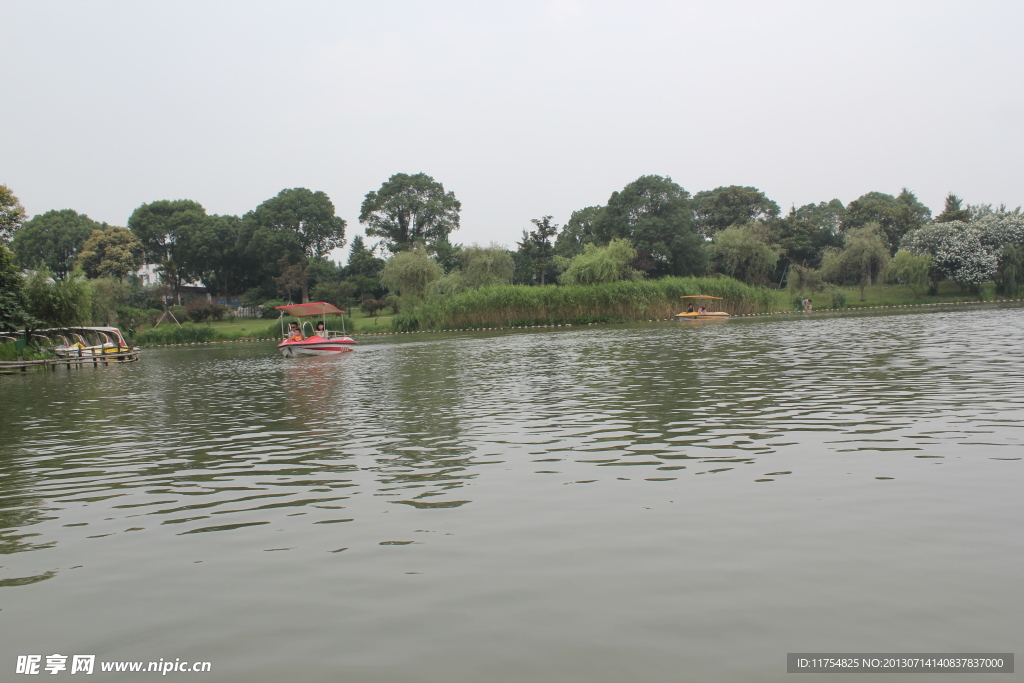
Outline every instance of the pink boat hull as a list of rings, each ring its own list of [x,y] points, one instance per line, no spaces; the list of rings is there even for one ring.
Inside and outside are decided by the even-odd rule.
[[[287,340],[277,346],[285,357],[330,355],[352,350],[357,343],[349,337],[324,338],[317,336],[313,336],[301,341]]]

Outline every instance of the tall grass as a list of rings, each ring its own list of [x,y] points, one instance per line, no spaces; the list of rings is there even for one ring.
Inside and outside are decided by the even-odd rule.
[[[153,329],[137,332],[132,341],[135,345],[144,346],[150,346],[164,344],[176,344],[193,343],[213,341],[218,338],[217,332],[209,326],[185,323],[181,325],[167,325]]]
[[[751,287],[731,278],[700,278],[688,277],[653,280],[624,281],[591,285],[551,286],[496,285],[462,292],[440,300],[425,302],[413,310],[393,317],[392,324],[397,331],[518,326],[540,324],[578,324],[668,318],[682,310],[681,295],[706,295],[724,297],[719,309],[734,314],[777,311],[785,306],[777,292],[759,287]]]
[[[261,327],[244,332],[202,324],[184,323],[180,325],[169,324],[153,329],[137,332],[131,343],[141,346],[196,343],[216,341],[229,341],[241,339],[280,339],[282,335],[282,327],[280,321],[274,320]],[[328,329],[339,332],[342,328],[341,316],[328,316],[326,322]],[[284,326],[286,330],[289,323],[295,321],[301,324],[311,319],[297,319],[286,316]],[[351,320],[346,317],[345,326],[351,331]],[[303,332],[307,335],[311,334],[308,324]],[[320,319],[318,318],[312,321],[314,326]]]

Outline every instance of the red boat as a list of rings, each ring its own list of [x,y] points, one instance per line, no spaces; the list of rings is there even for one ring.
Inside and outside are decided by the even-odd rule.
[[[327,302],[311,303],[280,306],[275,308],[282,311],[281,317],[283,342],[277,347],[285,357],[330,355],[352,350],[357,343],[345,334],[344,329],[339,332],[326,330],[326,315],[343,315],[344,311]],[[308,321],[302,323],[299,334],[291,334],[284,329],[284,313],[293,317],[300,318],[321,316],[325,330],[315,331],[312,324]],[[308,337],[304,334],[306,325],[310,325]],[[341,323],[344,328],[344,318]]]

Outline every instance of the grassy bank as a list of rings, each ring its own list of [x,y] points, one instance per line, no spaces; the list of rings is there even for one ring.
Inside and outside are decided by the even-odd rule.
[[[208,324],[183,323],[179,326],[173,323],[169,324],[165,323],[156,328],[143,329],[137,331],[132,342],[139,346],[148,346],[242,340],[247,339],[279,339],[281,335],[281,323],[276,319],[235,319],[231,321],[216,322]],[[377,319],[357,313],[355,317],[345,316],[344,326],[347,332],[352,333],[391,332],[391,316],[379,316]],[[340,331],[342,327],[341,316],[327,316],[328,329]],[[285,317],[285,326],[294,321],[301,323],[312,321],[314,325],[319,319],[299,319]],[[307,325],[306,330],[308,335],[309,329]]]
[[[409,312],[396,315],[392,322],[396,331],[462,329],[550,324],[579,324],[668,318],[682,310],[681,295],[706,295],[723,297],[720,308],[732,314],[741,314],[785,310],[788,306],[786,294],[760,287],[751,287],[730,278],[694,278],[690,277],[618,282],[584,286],[546,286],[500,285],[463,292],[440,300],[425,302]]]

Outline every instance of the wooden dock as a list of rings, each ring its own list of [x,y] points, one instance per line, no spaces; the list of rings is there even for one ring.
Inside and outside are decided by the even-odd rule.
[[[57,370],[58,367],[77,368],[81,369],[86,366],[97,367],[101,365],[105,366],[114,363],[134,362],[139,360],[140,351],[134,349],[126,352],[91,354],[83,354],[78,356],[37,360],[0,361],[0,374],[14,374],[18,372],[25,372],[31,368],[41,368]]]

